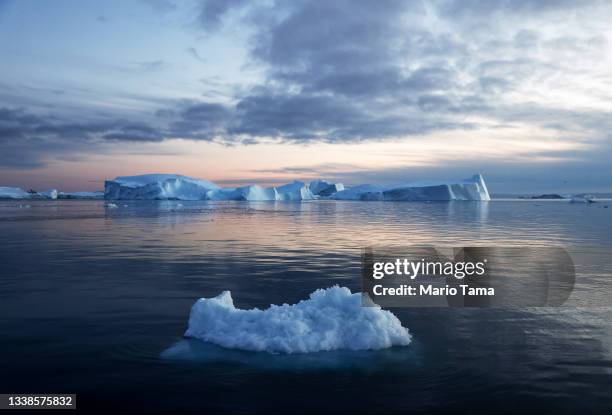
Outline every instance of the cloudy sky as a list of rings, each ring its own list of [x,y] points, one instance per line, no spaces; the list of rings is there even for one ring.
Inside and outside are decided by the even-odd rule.
[[[351,184],[462,177],[482,171],[493,193],[514,192],[612,191],[612,24],[612,2],[562,0],[362,1],[241,0],[179,1],[163,0],[89,1],[0,0],[0,185],[73,190],[99,190],[105,177],[152,172],[177,173],[209,179],[228,186],[245,183],[273,184],[295,179],[328,178]]]

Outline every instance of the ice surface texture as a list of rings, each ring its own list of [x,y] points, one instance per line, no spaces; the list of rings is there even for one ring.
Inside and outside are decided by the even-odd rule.
[[[398,318],[390,312],[376,307],[362,307],[361,293],[352,294],[348,288],[335,286],[327,289],[319,289],[312,293],[309,298],[292,305],[272,305],[265,310],[257,309],[248,310],[235,308],[230,291],[225,291],[213,298],[201,298],[192,307],[185,337],[200,339],[226,348],[277,353],[304,353],[337,350],[370,350],[409,345],[411,338],[408,329],[404,328]]]

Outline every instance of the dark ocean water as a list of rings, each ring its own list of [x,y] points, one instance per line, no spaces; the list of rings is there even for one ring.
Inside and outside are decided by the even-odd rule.
[[[77,393],[80,412],[269,413],[365,412],[370,413],[612,413],[612,308],[606,308],[612,270],[612,210],[605,204],[581,205],[564,202],[514,201],[435,203],[345,202],[284,203],[224,202],[124,202],[109,210],[102,201],[0,202],[0,393]],[[337,352],[287,356],[227,350],[183,338],[190,307],[198,297],[211,297],[230,289],[237,307],[265,307],[272,303],[293,303],[305,298],[315,289],[338,284],[360,291],[360,250],[367,246],[430,245],[450,246],[562,246],[575,253],[577,284],[567,307],[519,309],[392,309],[414,336],[411,346],[372,352]],[[161,357],[170,347],[175,351],[172,359]],[[600,306],[574,307],[594,303]]]

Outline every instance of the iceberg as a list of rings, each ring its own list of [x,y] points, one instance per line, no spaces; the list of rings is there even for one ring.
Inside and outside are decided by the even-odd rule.
[[[57,199],[58,195],[58,191],[54,189],[38,192],[32,190],[26,191],[20,188],[16,187],[0,187],[0,199]]]
[[[145,174],[147,175],[116,177],[116,179],[105,181],[105,199],[122,200],[170,200],[174,199],[179,200],[206,200],[208,192],[212,190],[219,190],[220,187],[209,181],[191,178],[186,176],[167,174]]]
[[[583,194],[579,195],[574,195],[570,200],[571,203],[587,203],[585,204],[595,203],[595,198],[591,195],[586,194]]]
[[[296,304],[271,305],[268,309],[239,309],[234,306],[230,291],[225,291],[213,298],[200,298],[192,307],[185,336],[202,340],[225,348],[276,353],[305,353],[338,350],[375,350],[388,348],[394,346],[405,346],[411,343],[411,335],[394,314],[377,306],[362,307],[361,293],[352,293],[348,288],[336,286],[326,289],[319,289],[310,294],[309,298]]]
[[[104,199],[104,192],[77,191],[78,192],[59,192],[57,198],[60,199]]]
[[[20,188],[12,187],[0,187],[0,198],[7,199],[24,199],[29,198],[33,195]]]
[[[263,188],[257,185],[251,185],[232,189],[220,189],[208,192],[206,198],[209,200],[220,200],[265,201],[273,201],[278,200],[278,194],[274,188]]]
[[[341,183],[330,183],[326,181],[322,180],[315,180],[310,183],[309,187],[311,191],[314,195],[325,197],[331,196],[331,195],[340,191],[344,190],[344,185]]]
[[[58,191],[55,189],[51,189],[37,193],[41,196],[47,199],[51,199],[54,200],[58,198]]]
[[[370,200],[393,201],[452,201],[456,200],[471,201],[487,201],[491,200],[488,190],[483,177],[479,173],[470,178],[459,182],[439,183],[418,183],[402,185],[389,186],[363,185],[341,191],[336,193],[331,196],[332,199],[341,200]]]
[[[276,188],[278,195],[277,200],[286,201],[292,201],[311,200],[316,199],[314,195],[306,184],[297,180],[292,183],[288,184]]]
[[[108,200],[125,200],[129,199],[158,200],[268,201],[297,201],[321,199],[346,200],[417,201],[449,201],[456,200],[479,201],[489,201],[490,197],[482,175],[478,174],[466,180],[432,183],[410,183],[402,185],[361,185],[347,188],[341,183],[332,183],[322,180],[317,180],[307,183],[297,181],[277,187],[264,188],[257,185],[253,185],[234,188],[222,188],[209,181],[185,176],[168,174],[147,174],[138,176],[127,176],[105,181],[104,198]],[[65,197],[60,193],[59,198],[71,198]]]

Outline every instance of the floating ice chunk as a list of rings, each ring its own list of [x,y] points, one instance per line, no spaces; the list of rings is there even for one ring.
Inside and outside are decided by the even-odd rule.
[[[407,328],[403,328],[398,318],[390,312],[376,307],[362,307],[361,293],[352,294],[348,288],[335,286],[330,288],[317,290],[311,294],[309,298],[293,305],[272,305],[266,310],[254,309],[247,310],[235,308],[230,291],[225,291],[216,297],[207,299],[201,298],[192,307],[185,336],[200,339],[227,348],[256,351],[291,353],[303,353],[344,349],[353,350],[363,350],[382,349],[394,346],[408,345],[412,339]]]
[[[110,209],[114,209],[119,208],[117,207],[119,206],[114,203],[107,203],[106,202],[105,207]]]

